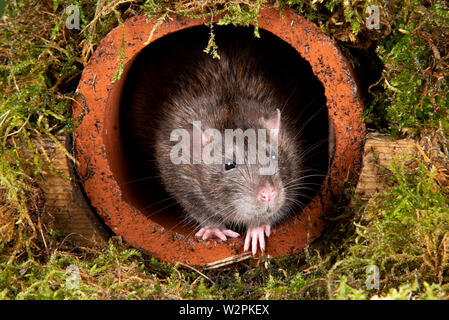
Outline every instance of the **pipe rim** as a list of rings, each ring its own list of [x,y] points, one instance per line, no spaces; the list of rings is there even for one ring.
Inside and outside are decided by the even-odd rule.
[[[111,169],[112,165],[107,156],[109,149],[107,140],[114,136],[114,128],[106,116],[111,113],[111,103],[119,94],[120,80],[114,84],[111,80],[116,72],[123,31],[122,26],[117,26],[103,39],[83,72],[77,91],[84,95],[88,109],[80,125],[74,132],[75,156],[78,163],[78,169],[82,176],[88,176],[83,182],[84,189],[92,205],[106,224],[117,234],[122,236],[128,243],[162,260],[200,265],[230,257],[244,251],[242,238],[225,242],[215,240],[199,241],[192,237],[186,238],[153,222],[126,202]],[[290,44],[304,58],[309,62],[315,75],[323,84],[327,101],[328,112],[335,129],[335,152],[329,168],[329,173],[318,192],[300,214],[278,226],[269,239],[266,253],[272,256],[279,256],[299,251],[321,235],[327,225],[322,218],[324,213],[332,210],[335,197],[341,192],[346,183],[356,184],[360,170],[365,132],[365,127],[361,119],[363,109],[360,95],[349,64],[332,42],[318,27],[290,9],[284,11],[283,17],[279,17],[279,11],[269,8],[260,10],[259,28],[264,29]],[[126,78],[126,71],[139,51],[145,47],[145,43],[154,26],[155,21],[148,22],[146,17],[136,16],[124,22],[125,40],[125,50],[124,59],[125,71],[122,75],[122,79]],[[205,20],[196,20],[177,16],[171,21],[163,23],[154,33],[151,42],[170,33],[210,22]],[[78,116],[82,110],[80,103],[74,103],[73,108],[74,116]]]

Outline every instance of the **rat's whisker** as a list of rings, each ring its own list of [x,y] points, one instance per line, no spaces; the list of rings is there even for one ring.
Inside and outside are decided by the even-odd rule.
[[[126,185],[139,182],[152,179],[156,179],[156,178],[160,179],[162,177],[159,175],[154,175],[156,176],[152,176],[140,178],[127,181],[123,182],[122,185]]]

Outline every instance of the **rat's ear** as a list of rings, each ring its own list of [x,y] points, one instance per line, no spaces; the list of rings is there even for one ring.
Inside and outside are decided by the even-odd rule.
[[[193,121],[192,124],[192,132],[191,137],[193,141],[192,140],[192,145],[195,146],[200,146],[201,150],[212,141],[212,137],[207,135],[205,135],[205,131],[201,127],[201,121]],[[199,144],[199,141],[201,141],[201,144]]]
[[[191,140],[192,138],[193,164],[199,164],[203,159],[206,164],[218,163],[219,165],[221,162],[221,150],[216,150],[216,146],[221,146],[221,134],[218,130],[214,129],[209,129],[203,130],[201,127],[201,121],[193,121]]]
[[[280,130],[281,128],[281,114],[279,109],[276,109],[268,118],[262,117],[262,122],[266,129],[270,130],[275,129]]]
[[[280,109],[277,108],[275,111],[270,114],[268,118],[262,117],[262,125],[270,132],[270,136],[272,135],[271,131],[274,131],[274,136],[272,137],[276,137],[279,140],[283,139],[282,138],[281,123],[281,114]]]
[[[268,118],[262,117],[261,122],[262,120],[262,125],[267,129],[270,135],[270,137],[276,138],[278,141],[282,140],[281,121],[281,114],[280,109],[277,108],[275,111],[270,114]]]

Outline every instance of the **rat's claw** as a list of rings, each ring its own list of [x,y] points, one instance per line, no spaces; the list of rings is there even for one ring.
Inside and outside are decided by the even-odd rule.
[[[267,225],[262,226],[264,227],[264,231],[266,236],[269,237],[271,233],[271,226],[267,224]]]
[[[203,239],[201,240],[205,240],[216,237],[224,241],[226,241],[228,236],[232,238],[236,238],[240,236],[239,233],[237,233],[231,230],[222,230],[218,228],[201,228],[195,235],[196,237],[201,238]]]
[[[268,238],[269,237],[271,233],[271,229],[270,225],[262,225],[264,226],[257,227],[253,227],[248,229],[246,235],[244,246],[244,251],[248,251],[251,243],[252,254],[254,255],[258,252],[257,251],[258,242],[260,247],[261,251],[265,251],[265,234]]]
[[[240,236],[240,234],[238,233],[228,229],[229,230],[223,230],[223,233],[227,236],[228,236],[232,238],[236,238]]]

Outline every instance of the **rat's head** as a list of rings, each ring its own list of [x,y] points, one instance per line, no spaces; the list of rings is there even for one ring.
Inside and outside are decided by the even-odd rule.
[[[231,128],[222,128],[218,129],[210,128],[200,131],[202,163],[196,167],[200,174],[200,183],[203,195],[211,204],[211,212],[215,213],[217,219],[230,225],[257,226],[263,224],[274,224],[279,220],[292,208],[296,201],[296,195],[295,191],[300,183],[301,160],[297,142],[293,143],[294,136],[289,135],[286,121],[281,120],[281,112],[277,108],[276,111],[256,117],[256,122],[247,120],[245,115],[233,119],[232,123],[227,123]]]

